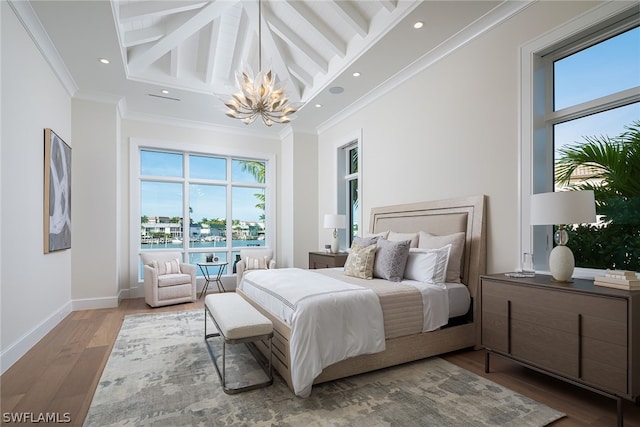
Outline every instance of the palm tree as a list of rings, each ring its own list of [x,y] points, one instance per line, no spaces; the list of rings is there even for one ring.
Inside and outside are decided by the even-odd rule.
[[[600,136],[583,137],[583,142],[559,150],[560,156],[555,165],[555,174],[556,182],[566,185],[573,190],[593,190],[596,201],[596,210],[605,224],[594,226],[583,225],[575,228],[571,234],[572,246],[579,245],[576,255],[577,261],[583,266],[637,270],[640,266],[640,121],[635,121],[630,125],[625,127],[626,131],[616,137]],[[589,180],[571,184],[572,175],[580,167],[587,167],[592,173]]]
[[[263,162],[242,160],[243,161],[239,161],[243,171],[252,174],[258,183],[265,183],[265,163]],[[264,192],[261,193],[254,193],[254,195],[258,201],[255,207],[265,212],[265,196]],[[264,213],[259,216],[260,220],[264,221],[265,217]]]

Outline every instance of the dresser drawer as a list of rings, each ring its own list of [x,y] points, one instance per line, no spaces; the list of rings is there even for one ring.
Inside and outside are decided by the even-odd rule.
[[[623,394],[627,393],[627,370],[628,340],[627,319],[628,308],[626,299],[584,294],[533,286],[526,286],[483,279],[481,291],[482,305],[482,345],[491,350],[554,373],[586,382],[608,391]]]

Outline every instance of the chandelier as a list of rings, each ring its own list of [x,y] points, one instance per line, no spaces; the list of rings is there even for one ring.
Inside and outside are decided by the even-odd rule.
[[[251,71],[236,72],[236,81],[238,89],[225,104],[228,108],[226,115],[233,118],[242,120],[247,125],[253,123],[259,115],[265,124],[270,127],[274,123],[287,123],[291,121],[289,115],[294,113],[298,110],[290,104],[282,86],[277,85],[272,69],[262,70],[262,48],[261,35],[262,13],[261,0],[258,0],[259,12],[258,16],[259,56],[259,73],[254,77]]]

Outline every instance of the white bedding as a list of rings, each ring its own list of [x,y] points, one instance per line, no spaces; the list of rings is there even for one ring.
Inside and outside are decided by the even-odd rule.
[[[447,324],[449,317],[449,311],[448,290],[444,283],[433,284],[409,280],[404,280],[399,283],[406,284],[415,287],[421,292],[423,304],[423,313],[424,319],[422,332],[427,332],[435,330]]]
[[[295,394],[302,397],[309,397],[313,381],[327,366],[342,360],[359,355],[379,352],[385,350],[384,320],[378,298],[374,291],[321,275],[311,271],[294,268],[271,270],[251,270],[245,273],[239,288],[253,299],[291,326],[290,348],[292,381]]]

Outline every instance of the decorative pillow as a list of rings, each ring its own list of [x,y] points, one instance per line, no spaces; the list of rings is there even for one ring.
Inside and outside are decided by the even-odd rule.
[[[410,240],[411,242],[410,248],[418,248],[418,240],[419,238],[418,233],[398,233],[391,231],[389,231],[387,239],[390,241],[401,241]]]
[[[364,247],[354,242],[352,245],[351,249],[344,266],[344,274],[350,276],[367,279],[373,279],[373,268],[376,255],[376,244],[369,245]]]
[[[158,271],[158,275],[173,274],[181,274],[180,266],[180,262],[178,258],[170,260],[157,262],[157,260],[152,260],[152,266]]]
[[[353,239],[353,243],[360,245],[358,246],[366,247],[377,243],[377,242],[380,238],[380,236],[370,236],[368,237],[356,237]]]
[[[412,248],[409,253],[405,269],[404,276],[407,279],[430,283],[444,283],[446,278],[447,267],[449,259],[450,250],[452,245],[449,244],[444,247],[439,249],[422,249]]]
[[[460,283],[463,256],[465,240],[465,232],[460,232],[447,235],[438,236],[420,230],[419,235],[419,248],[430,249],[435,249],[443,247],[448,244],[452,244],[447,269],[446,282],[455,283]]]
[[[378,233],[365,233],[363,237],[367,238],[370,237],[378,237],[383,239],[387,239],[389,233],[388,229],[387,231],[383,231]]]
[[[379,239],[377,243],[377,251],[373,271],[373,276],[389,280],[389,281],[398,282],[402,280],[410,247],[411,241],[407,240],[398,242],[383,239]]]
[[[268,269],[268,263],[267,256],[261,257],[254,257],[246,256],[244,260],[245,262],[245,270],[264,269]]]

